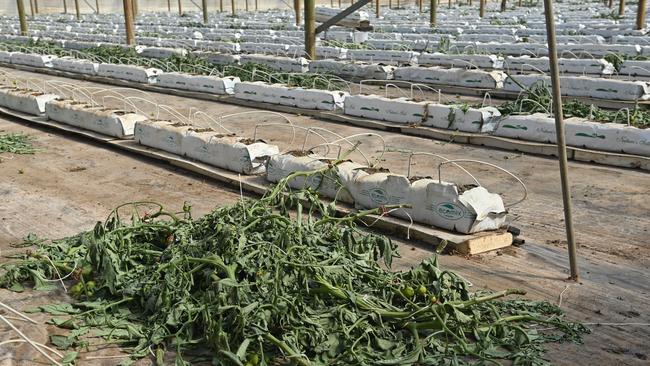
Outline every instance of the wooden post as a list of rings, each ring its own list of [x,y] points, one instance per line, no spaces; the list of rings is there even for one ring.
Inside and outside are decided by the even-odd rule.
[[[135,45],[134,23],[133,4],[133,0],[123,0],[124,13],[126,36],[126,41],[127,45]]]
[[[255,10],[257,13],[258,9],[258,0],[255,0]]]
[[[623,16],[625,11],[625,0],[620,0],[619,3],[619,16]]]
[[[437,0],[430,0],[430,27],[434,28],[436,26]]]
[[[300,26],[301,24],[301,13],[300,4],[301,0],[294,0],[295,21],[296,26]]]
[[[134,18],[137,17],[139,11],[138,0],[132,0],[133,16]]]
[[[245,0],[245,11],[248,12],[249,10],[249,5],[248,0]]]
[[[20,23],[21,35],[26,36],[28,35],[28,29],[27,22],[25,16],[25,11],[24,7],[23,0],[17,0],[17,9]]]
[[[452,5],[452,0],[448,0],[448,8],[451,9]]]
[[[422,0],[418,0],[419,12],[422,13],[423,9],[423,2]]]
[[[507,0],[501,0],[501,5],[500,10],[501,12],[505,12],[507,7]]]
[[[33,0],[30,0],[30,10],[31,18],[33,19],[35,15],[34,9],[34,5]]]
[[[79,0],[74,0],[75,6],[76,16],[77,20],[80,20],[81,17],[80,12],[79,4]]]
[[[400,0],[397,0],[397,7],[399,10],[400,6]]]
[[[608,7],[611,9],[613,6],[613,0],[609,0],[608,3]]]
[[[37,15],[39,13],[38,0],[34,0],[34,11]]]
[[[315,30],[315,0],[304,0],[304,15],[305,27],[304,25],[305,33],[305,52],[307,56],[310,60],[316,60],[315,37],[316,37]]]
[[[518,0],[518,7],[521,7],[522,5],[522,0]]]
[[[203,19],[203,23],[207,25],[208,23],[208,9],[207,0],[202,0],[202,5]]]
[[[178,10],[179,16],[182,16],[182,0],[178,0]]]
[[[235,0],[231,0],[231,6],[232,16],[234,17],[236,14]]]
[[[96,14],[100,14],[99,0],[95,0],[96,6]]]
[[[341,0],[338,0],[338,7],[341,8],[342,7]]]
[[[646,5],[646,0],[638,0],[638,5],[636,23],[636,29],[639,30],[643,29],[645,27]]]
[[[485,0],[479,0],[480,2],[480,10],[479,14],[481,18],[483,18],[485,14]]]
[[[66,0],[61,1],[63,2],[64,14],[67,14],[67,5]]]
[[[570,280],[579,281],[577,261],[576,246],[573,227],[572,212],[572,206],[568,170],[565,135],[565,125],[563,119],[563,114],[557,53],[556,42],[555,20],[554,18],[552,0],[544,0],[544,10],[547,32],[547,39],[551,81],[553,98],[552,101],[559,161],[564,213],[564,221],[566,232],[570,266]]]
[[[171,12],[171,0],[167,0],[168,10],[168,12]]]
[[[220,0],[220,11],[222,14],[224,10],[223,9],[223,0]]]
[[[392,0],[389,0],[389,9],[392,9]]]
[[[376,0],[375,8],[376,18],[379,18],[380,16],[380,0]]]

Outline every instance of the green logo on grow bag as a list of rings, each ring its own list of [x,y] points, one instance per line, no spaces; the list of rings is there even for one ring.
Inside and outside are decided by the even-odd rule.
[[[361,107],[360,110],[365,110],[370,111],[379,112],[379,109],[378,108],[368,107]]]
[[[526,130],[527,130],[527,127],[525,126],[519,125],[515,125],[505,124],[501,127],[506,128],[513,129]]]
[[[618,93],[618,90],[610,88],[596,88],[597,91],[605,92],[609,92]]]
[[[605,135],[599,135],[595,133],[590,134],[586,133],[576,133],[575,136],[586,137],[591,138],[595,138],[606,139]]]
[[[369,191],[369,196],[371,200],[375,203],[382,205],[388,203],[388,198],[385,191],[381,188],[374,188]]]
[[[448,203],[443,203],[439,204],[436,208],[436,212],[441,216],[447,219],[452,220],[458,220],[462,218],[464,214],[464,208],[456,204],[447,202]]]

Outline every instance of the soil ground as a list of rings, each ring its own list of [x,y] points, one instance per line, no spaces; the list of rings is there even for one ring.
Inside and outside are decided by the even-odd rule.
[[[477,288],[488,287],[495,290],[513,287],[526,289],[530,298],[560,302],[570,317],[589,323],[594,333],[586,336],[584,345],[552,345],[547,358],[558,364],[612,364],[637,365],[648,364],[647,342],[650,337],[649,291],[650,217],[650,175],[644,172],[571,162],[570,171],[581,276],[580,283],[566,282],[568,267],[557,162],[551,159],[471,146],[446,143],[315,120],[304,116],[287,115],[295,125],[328,128],[342,135],[376,132],[386,141],[387,151],[380,165],[405,173],[409,151],[424,151],[459,158],[487,161],[504,167],[521,177],[529,188],[528,200],[510,210],[514,225],[521,229],[526,245],[471,257],[441,256],[442,265],[461,274]],[[89,229],[120,203],[137,200],[155,200],[172,209],[180,209],[186,200],[192,204],[197,215],[240,198],[238,190],[220,185],[193,174],[70,136],[0,118],[0,131],[30,133],[41,151],[34,155],[0,154],[0,255],[16,252],[10,246],[31,232],[53,239]],[[150,93],[148,98],[178,108],[185,116],[190,108],[216,116],[255,110],[232,105]],[[13,307],[24,310],[39,304],[66,300],[65,294],[32,292],[14,294],[0,289],[0,299]],[[507,203],[522,195],[514,183],[478,165],[471,165],[471,170],[489,189],[503,193]],[[250,138],[257,123],[283,121],[276,113],[262,112],[235,116],[223,121],[228,127]],[[46,362],[26,345],[9,344],[0,351],[0,365],[32,365]],[[397,262],[396,269],[406,268],[433,254],[431,248],[396,237],[403,257]],[[291,143],[291,130],[277,127],[259,128],[258,136],[287,148],[301,147],[301,138]],[[16,321],[17,325],[37,342],[47,342],[47,335],[60,330],[43,325],[35,326]],[[418,157],[412,174],[437,176],[437,162]],[[368,155],[377,158],[382,150],[377,139],[360,138]],[[108,349],[81,355],[82,364],[100,364],[98,360],[83,360],[89,356],[115,354],[118,350]],[[0,326],[0,342],[17,337],[6,326]],[[466,179],[452,170],[443,171],[443,179]],[[66,80],[80,86],[106,87],[100,84]],[[22,76],[43,79],[42,75],[22,72]],[[119,360],[101,360],[104,365],[118,364]],[[35,319],[42,323],[49,317],[35,314]],[[311,134],[307,146],[319,143]]]

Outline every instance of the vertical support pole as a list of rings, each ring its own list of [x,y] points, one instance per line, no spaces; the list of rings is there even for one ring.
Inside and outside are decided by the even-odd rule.
[[[171,12],[171,0],[167,0],[168,10],[168,12]]]
[[[485,13],[485,4],[486,0],[479,0],[480,2],[480,10],[479,15],[482,19],[484,17]]]
[[[501,0],[501,5],[500,10],[501,12],[505,12],[507,7],[507,0]]]
[[[609,0],[608,3],[608,7],[611,9],[613,6],[613,0]]]
[[[422,0],[418,0],[418,2],[419,12],[422,13],[423,9],[423,2]]]
[[[34,11],[37,15],[39,12],[38,0],[34,0]]]
[[[248,0],[245,0],[245,11],[248,12],[249,10],[249,5]]]
[[[452,7],[452,0],[448,0],[448,8],[451,9]]]
[[[618,14],[619,16],[623,16],[625,11],[625,0],[619,0],[619,10]]]
[[[338,0],[338,7],[341,8],[342,6],[341,0]]]
[[[392,0],[389,0],[389,9],[392,9]]]
[[[224,9],[223,11],[224,8],[223,7],[223,0],[220,0],[219,3],[220,8],[220,12],[223,13]]]
[[[304,18],[305,26],[304,24],[305,32],[305,52],[310,60],[316,60],[315,43],[315,27],[315,0],[304,0]]]
[[[231,0],[231,6],[232,16],[234,17],[236,14],[235,0]]]
[[[518,0],[518,7],[521,7],[522,5],[522,0]]]
[[[79,4],[79,0],[74,0],[75,5],[76,17],[77,20],[80,20],[81,17],[80,12]]]
[[[21,33],[22,36],[27,36],[28,34],[28,28],[26,19],[25,14],[25,12],[23,0],[17,0],[17,9],[19,18]]]
[[[255,0],[255,10],[257,13],[258,9],[258,0]]]
[[[132,0],[133,18],[137,17],[139,11],[138,0]]]
[[[68,11],[67,10],[67,5],[66,0],[61,1],[63,2],[64,15],[65,13],[66,15]]]
[[[29,5],[30,3],[30,10],[31,18],[33,19],[35,15],[34,9],[34,5],[33,0],[28,0],[30,1]]]
[[[400,6],[400,0],[397,0],[397,7],[399,10]]]
[[[636,23],[636,29],[639,30],[643,29],[645,27],[646,5],[646,0],[638,0],[638,5]]]
[[[296,26],[300,26],[301,24],[301,13],[300,4],[301,0],[294,0],[295,21]]]
[[[203,23],[207,25],[208,23],[208,9],[207,0],[202,0],[202,7],[203,19]]]
[[[564,214],[571,274],[569,279],[577,281],[579,276],[577,267],[576,248],[574,237],[572,214],[572,206],[570,189],[568,175],[568,167],[566,150],[565,133],[560,85],[560,80],[557,57],[555,23],[552,0],[544,0],[545,16],[547,32],[547,37],[553,100],[553,109],[555,122],[561,182],[564,210]]]
[[[124,13],[125,25],[126,37],[126,41],[127,45],[135,45],[134,23],[133,4],[133,0],[123,0]]]
[[[100,14],[99,0],[95,0],[96,8],[96,14]]]
[[[376,18],[379,18],[380,16],[380,0],[374,0],[376,1],[375,6],[375,12]]]
[[[178,10],[179,16],[182,16],[182,0],[178,0]]]
[[[437,0],[430,0],[430,27],[432,27],[432,28],[436,26],[437,6]]]

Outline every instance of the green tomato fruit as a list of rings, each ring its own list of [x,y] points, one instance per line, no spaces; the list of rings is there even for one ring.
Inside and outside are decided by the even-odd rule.
[[[426,295],[428,291],[426,287],[424,285],[420,285],[417,290],[418,295],[423,296],[425,296]]]
[[[403,295],[408,298],[412,298],[415,294],[415,293],[414,289],[410,286],[406,286],[402,291]]]

